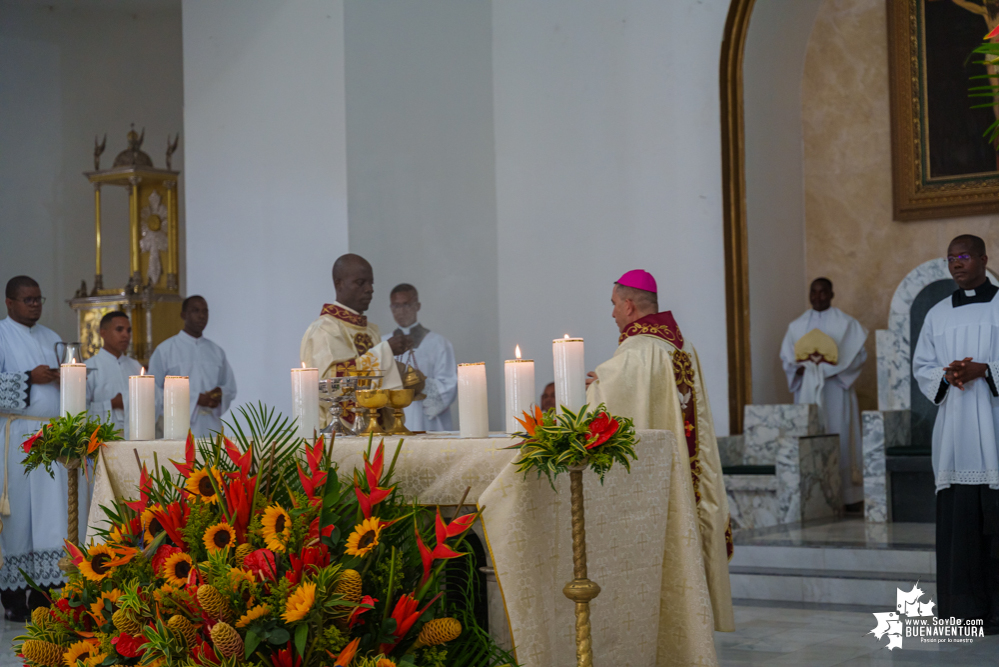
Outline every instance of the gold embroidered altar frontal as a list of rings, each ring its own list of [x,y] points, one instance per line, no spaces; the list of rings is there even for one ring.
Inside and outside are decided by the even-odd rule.
[[[675,456],[677,441],[669,431],[639,431],[640,441],[631,474],[615,467],[603,486],[591,472],[584,475],[589,575],[603,590],[591,604],[595,664],[623,666],[716,665],[710,609],[701,560],[693,501],[670,503],[670,478],[684,469],[685,457]],[[512,442],[507,437],[462,439],[442,434],[406,438],[393,477],[405,494],[425,504],[455,505],[467,487],[472,487],[466,502],[484,508],[483,525],[519,663],[528,667],[575,666],[574,606],[561,592],[572,576],[569,475],[558,481],[556,494],[546,480],[524,479],[511,465],[518,451],[502,449]],[[108,443],[98,464],[89,524],[93,526],[103,519],[99,507],[117,497],[136,495],[139,474],[133,448],[151,468],[154,451],[162,464],[169,459],[183,460],[184,443],[179,441]],[[344,475],[361,466],[367,439],[338,437],[331,454]],[[669,534],[682,536],[669,545],[671,555],[664,559],[667,547],[667,516],[674,522]],[[386,439],[387,459],[398,441]]]

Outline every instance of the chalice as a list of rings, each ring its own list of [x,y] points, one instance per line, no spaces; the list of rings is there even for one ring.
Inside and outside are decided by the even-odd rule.
[[[352,430],[342,421],[343,403],[348,400],[355,390],[357,385],[357,377],[336,377],[319,380],[320,402],[329,406],[329,424],[320,432],[325,435],[353,435]]]
[[[411,435],[412,433],[405,425],[405,417],[403,409],[411,404],[414,398],[414,390],[411,388],[388,390],[388,406],[393,410],[393,422],[391,428],[386,432],[391,435]]]
[[[356,389],[355,394],[355,402],[357,406],[355,409],[356,417],[354,428],[354,434],[360,436],[386,433],[378,423],[377,418],[379,409],[389,404],[389,391],[384,389]]]

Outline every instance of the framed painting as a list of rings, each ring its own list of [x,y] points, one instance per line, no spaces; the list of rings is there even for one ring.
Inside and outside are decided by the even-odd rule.
[[[999,154],[984,134],[999,115],[999,106],[973,109],[979,102],[969,96],[970,76],[987,73],[985,67],[974,63],[982,57],[972,53],[992,27],[999,23],[999,4],[992,0],[887,0],[893,179],[893,211],[895,219],[901,221],[999,213]]]

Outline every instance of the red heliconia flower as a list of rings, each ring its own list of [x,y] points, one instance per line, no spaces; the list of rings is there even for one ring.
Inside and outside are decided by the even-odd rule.
[[[990,31],[984,38],[984,40],[988,40],[993,38],[999,35],[999,25],[998,25]]]
[[[164,508],[153,510],[153,517],[159,522],[175,545],[181,545],[185,543],[183,537],[182,531],[185,526],[190,513],[190,508],[186,503],[181,504],[178,500],[169,504]]]
[[[247,479],[242,477],[236,477],[222,483],[225,499],[237,538],[241,542],[245,540],[245,532],[250,520],[252,500],[254,495],[256,480],[256,476]]]
[[[136,637],[126,633],[122,633],[116,637],[112,638],[111,642],[115,647],[115,649],[122,657],[131,658],[139,657],[145,652],[139,648],[146,643],[145,637]]]
[[[42,437],[46,424],[40,428],[38,432],[26,440],[22,443],[22,447],[25,454],[30,453],[31,448],[36,441]]]
[[[284,577],[293,584],[297,584],[302,579],[303,573],[307,575],[310,570],[318,571],[320,569],[329,565],[330,561],[328,550],[324,544],[319,547],[307,547],[303,549],[300,556],[294,553],[289,553],[288,556],[291,567]]]
[[[358,622],[358,617],[362,614],[370,610],[378,600],[368,595],[361,597],[360,606],[355,607],[351,613],[348,624],[349,628],[353,629],[354,625]]]
[[[619,427],[619,423],[605,412],[600,412],[590,423],[588,429],[588,436],[586,449],[592,449],[602,444],[611,438],[617,431]]]
[[[396,628],[393,632],[396,641],[389,643],[384,643],[379,646],[379,652],[387,656],[405,637],[414,624],[423,614],[442,594],[438,593],[422,610],[418,610],[419,601],[411,595],[405,595],[401,596],[391,614],[391,618],[396,619]]]
[[[321,473],[321,463],[324,453],[325,442],[324,441],[324,435],[320,437],[311,450],[307,442],[305,445],[306,456],[308,465],[313,474]]]
[[[248,475],[252,464],[252,449],[247,449],[245,452],[241,453],[234,443],[226,437],[223,436],[224,447],[227,455],[234,464],[240,468],[240,472],[244,478]]]
[[[172,461],[173,464],[185,479],[189,477],[193,473],[193,468],[196,462],[195,457],[196,451],[194,438],[190,429],[185,444],[185,463],[182,464]]]
[[[355,472],[354,486],[355,492],[358,499],[360,507],[365,518],[370,520],[372,513],[372,508],[390,495],[395,487],[383,489],[376,486],[368,487],[371,489],[370,493],[365,493],[361,488]]]
[[[464,555],[455,552],[448,548],[445,543],[446,539],[453,536],[449,527],[444,523],[438,507],[437,512],[435,526],[435,535],[437,544],[431,555],[436,559],[452,558]],[[460,530],[454,533],[454,535],[459,534],[471,526],[471,521],[462,520],[459,526],[464,525]],[[474,515],[465,515],[473,517],[472,521],[474,521]],[[454,520],[451,525],[458,521]]]
[[[156,574],[160,574],[161,568],[165,562],[172,554],[184,551],[178,547],[164,544],[159,547],[151,561],[152,566]]]
[[[321,544],[320,537],[329,537],[335,528],[334,524],[331,524],[323,528],[320,535],[319,522],[319,517],[315,517],[310,524],[309,531],[306,541],[308,543],[319,543],[326,550],[326,545]]]
[[[317,500],[321,505],[322,499],[316,496],[316,490],[326,482],[327,476],[327,472],[312,470],[311,475],[304,472],[300,464],[296,464],[299,477],[304,491],[309,499],[311,504],[315,505]]]
[[[273,667],[300,667],[302,662],[301,656],[298,656],[293,649],[291,642],[288,642],[288,647],[275,651],[271,658]]]
[[[140,474],[140,483],[139,487],[140,497],[139,501],[128,501],[124,504],[137,513],[140,514],[147,508],[149,500],[149,493],[152,488],[152,480],[148,472],[145,464],[143,464]]]
[[[275,580],[277,576],[276,558],[273,552],[267,549],[259,549],[252,552],[245,557],[243,563],[244,569],[248,569],[257,578],[263,580]]]
[[[74,565],[78,565],[83,562],[86,558],[82,551],[72,543],[67,540],[64,540],[64,546],[67,552],[73,561]]]

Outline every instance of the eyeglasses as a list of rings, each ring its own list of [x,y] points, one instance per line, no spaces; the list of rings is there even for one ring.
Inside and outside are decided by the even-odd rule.
[[[959,261],[966,262],[972,259],[971,255],[967,253],[955,256],[947,256],[947,260],[948,264],[952,264]]]
[[[26,305],[31,306],[35,306],[42,305],[46,301],[46,297],[29,297],[22,299],[14,299],[14,300],[23,302]]]

